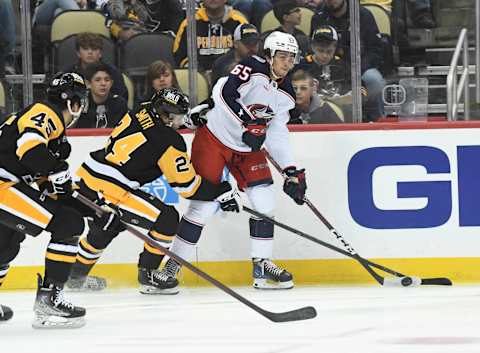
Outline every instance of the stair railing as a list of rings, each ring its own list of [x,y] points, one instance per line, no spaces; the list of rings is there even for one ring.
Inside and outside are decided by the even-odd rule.
[[[469,86],[469,63],[468,42],[467,29],[463,28],[460,33],[453,56],[451,61],[447,78],[446,91],[447,89],[447,117],[449,121],[453,121],[457,120],[460,100],[463,92],[464,104],[464,120],[469,120],[470,116],[469,101],[470,103]],[[458,62],[461,52],[463,55],[463,67],[459,82],[457,81],[458,71]]]

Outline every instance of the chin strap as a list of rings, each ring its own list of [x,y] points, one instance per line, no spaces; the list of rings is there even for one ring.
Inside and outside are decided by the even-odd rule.
[[[75,125],[75,124],[78,120],[83,110],[84,106],[85,105],[81,104],[79,109],[77,112],[73,112],[71,105],[71,100],[67,100],[67,108],[69,113],[71,114],[72,118],[71,122],[66,126],[68,128]]]

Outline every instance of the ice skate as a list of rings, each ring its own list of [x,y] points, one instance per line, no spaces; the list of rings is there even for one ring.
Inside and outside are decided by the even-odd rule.
[[[79,328],[85,325],[85,318],[86,311],[84,308],[75,306],[64,298],[64,293],[62,288],[50,283],[48,287],[43,287],[42,277],[38,274],[38,286],[36,300],[34,306],[34,312],[35,316],[32,326],[39,329]]]
[[[294,284],[292,275],[284,269],[281,268],[268,259],[252,258],[253,266],[253,287],[257,289],[288,289],[293,288]]]
[[[86,276],[82,277],[70,277],[66,284],[67,289],[71,291],[85,292],[90,291],[99,291],[103,290],[107,288],[107,283],[105,279],[101,277],[93,276]]]
[[[0,323],[3,322],[7,321],[11,319],[13,315],[13,313],[12,309],[7,306],[1,305],[0,306]]]
[[[178,282],[176,278],[168,275],[165,271],[154,270],[143,268],[138,268],[138,280],[140,284],[140,293],[145,294],[173,295],[179,293],[178,286]]]

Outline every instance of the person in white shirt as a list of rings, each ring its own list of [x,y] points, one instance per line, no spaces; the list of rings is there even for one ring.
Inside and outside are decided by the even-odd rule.
[[[248,57],[237,64],[228,76],[220,78],[213,89],[212,96],[214,107],[202,116],[210,105],[204,104],[192,109],[187,126],[192,127],[202,121],[207,123],[197,129],[192,146],[192,162],[199,175],[212,182],[217,183],[221,181],[223,171],[226,166],[236,179],[239,189],[246,193],[254,210],[273,217],[275,205],[275,192],[271,173],[264,153],[261,149],[264,144],[267,150],[280,165],[287,177],[282,189],[298,204],[303,204],[306,188],[305,171],[295,166],[289,142],[289,133],[286,125],[290,118],[289,112],[295,105],[295,95],[288,74],[298,57],[298,43],[291,34],[280,32],[273,32],[264,42],[265,58],[254,56]],[[288,289],[293,287],[293,278],[291,274],[271,261],[273,246],[274,228],[272,224],[262,219],[251,217],[249,221],[251,242],[251,254],[253,265],[253,287],[260,289]],[[177,235],[172,246],[172,251],[185,258],[190,257],[208,219],[216,213],[218,206],[213,202],[192,201],[181,221]],[[168,276],[176,276],[180,266],[171,259],[166,264],[163,270]]]

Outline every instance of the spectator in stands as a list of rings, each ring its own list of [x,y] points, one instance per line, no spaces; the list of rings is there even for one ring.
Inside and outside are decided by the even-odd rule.
[[[302,56],[305,56],[310,50],[310,46],[309,39],[305,33],[296,27],[301,23],[302,17],[301,11],[297,4],[297,0],[280,0],[274,4],[273,11],[274,11],[274,15],[281,25],[276,29],[263,33],[261,37],[265,38],[274,31],[278,31],[288,33],[294,36],[298,43]]]
[[[0,0],[0,77],[4,77],[5,73],[11,74],[15,74],[14,54],[16,43],[15,20],[12,3],[11,0]]]
[[[74,128],[109,128],[114,127],[117,123],[125,114],[128,110],[126,100],[119,96],[111,93],[111,89],[113,84],[111,68],[104,63],[99,62],[89,65],[86,70],[87,87],[89,88],[88,101]]]
[[[233,33],[236,27],[240,24],[247,23],[246,19],[241,13],[226,5],[226,0],[204,0],[204,7],[200,8],[196,13],[196,17],[198,65],[199,71],[204,71],[211,70],[213,64],[216,59],[230,50],[233,46]],[[175,59],[179,66],[184,67],[188,65],[187,46],[187,35],[186,30],[187,22],[185,18],[179,27],[173,48]]]
[[[306,71],[298,70],[293,73],[291,78],[293,87],[296,94],[296,106],[294,112],[291,113],[292,118],[290,122],[293,123],[313,124],[322,123],[343,123],[343,113],[340,108],[333,104],[332,103],[323,101],[317,93],[317,89],[315,81],[311,74]]]
[[[431,0],[408,0],[409,8],[410,12],[410,16],[415,26],[419,28],[432,28],[436,27],[436,24],[432,14]]]
[[[52,23],[55,16],[62,12],[66,10],[79,10],[85,8],[87,4],[87,0],[44,0],[39,2],[39,5],[35,8],[32,22],[33,26],[42,25],[47,26],[51,26]]]
[[[174,34],[184,16],[180,1],[176,0],[110,0],[107,7],[108,13],[113,21],[110,28],[113,37],[124,41],[139,33],[170,31]]]
[[[383,49],[381,38],[377,25],[371,13],[361,5],[360,7],[360,25],[361,65],[362,81],[368,92],[368,99],[363,106],[363,121],[375,121],[385,115],[382,94],[385,81],[381,73]],[[312,31],[314,31],[323,25],[329,25],[336,29],[339,38],[338,43],[337,54],[350,66],[350,21],[347,0],[325,0],[324,4],[320,6],[317,12],[312,18]]]
[[[318,90],[321,94],[329,96],[337,94],[343,94],[351,89],[349,73],[346,62],[336,55],[338,40],[338,35],[336,30],[331,26],[326,25],[318,27],[313,34],[311,42],[311,46],[313,53],[301,59],[300,63],[295,67],[293,71],[301,69],[311,74],[314,79],[318,81]]]
[[[319,5],[323,4],[324,0],[297,0],[298,5],[304,7],[311,8],[309,9],[315,10]]]
[[[246,16],[250,23],[254,24],[258,28],[260,28],[262,19],[266,13],[270,11],[273,7],[271,0],[234,0],[233,3],[233,7],[244,14]]]
[[[170,63],[160,60],[158,60],[149,65],[145,79],[145,82],[143,96],[137,98],[137,104],[148,100],[152,97],[153,93],[158,91],[164,88],[175,88],[180,89],[177,78],[175,72]]]
[[[227,76],[237,63],[249,56],[257,54],[259,49],[260,36],[256,27],[252,24],[242,24],[237,26],[234,32],[233,39],[234,40],[233,47],[230,51],[217,59],[214,63],[212,69],[212,88],[220,77]]]
[[[69,72],[75,72],[80,74],[85,77],[86,75],[86,70],[88,65],[101,62],[103,45],[103,41],[101,36],[97,34],[85,32],[86,33],[81,33],[76,36],[76,49],[79,60],[77,63],[66,68],[62,71]],[[105,65],[109,66],[112,80],[113,78],[112,94],[121,96],[126,100],[128,100],[128,92],[123,80],[123,77],[120,71],[111,65],[105,63]]]

